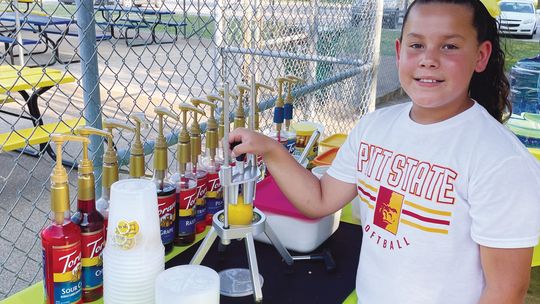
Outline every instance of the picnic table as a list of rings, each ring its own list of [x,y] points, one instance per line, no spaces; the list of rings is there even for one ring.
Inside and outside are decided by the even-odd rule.
[[[68,36],[78,36],[78,31],[70,31],[71,25],[76,25],[76,21],[72,18],[58,17],[29,13],[27,14],[20,14],[19,18],[22,30],[32,32],[38,35],[39,42],[42,42],[45,46],[45,50],[37,52],[32,52],[32,54],[41,54],[46,52],[50,49],[52,49],[54,55],[49,62],[38,66],[50,66],[56,63],[66,64],[79,62],[81,60],[62,60],[59,53],[59,47],[62,42]],[[4,12],[0,14],[0,21],[16,22],[16,16],[14,12]],[[0,42],[8,42],[9,38],[13,39],[12,43],[16,43],[15,37],[2,35],[0,38]],[[107,35],[96,35],[96,40],[101,40],[110,39],[111,37]],[[59,37],[53,40],[52,35]]]
[[[59,70],[48,68],[37,68],[6,65],[0,66],[0,96],[0,100],[4,100],[15,101],[14,94],[16,92],[22,96],[30,116],[26,116],[19,113],[14,113],[0,108],[0,113],[29,120],[31,121],[34,127],[29,129],[17,130],[13,129],[6,133],[0,134],[0,150],[7,151],[23,148],[30,144],[40,144],[39,153],[31,153],[31,151],[23,150],[29,154],[37,156],[45,152],[56,160],[56,155],[48,144],[49,134],[53,132],[64,133],[71,130],[77,125],[84,123],[82,119],[69,120],[64,120],[49,124],[44,124],[38,103],[40,96],[54,86],[61,84],[75,82],[75,77],[69,73]]]
[[[174,20],[173,16],[176,12],[165,9],[156,9],[152,7],[140,7],[134,6],[126,7],[118,5],[104,5],[95,7],[96,12],[100,12],[105,22],[97,22],[98,25],[104,26],[109,30],[112,37],[117,38],[124,38],[128,46],[141,46],[154,43],[159,43],[163,44],[176,42],[178,35],[178,27],[182,27],[188,24],[184,22],[178,22]],[[156,32],[158,26],[162,25],[166,28],[173,28],[175,33],[173,39],[169,41],[165,41],[158,39]],[[142,43],[133,43],[134,39],[140,37],[140,29],[149,28],[151,33],[150,41],[146,41]],[[115,28],[124,29],[123,37],[115,35]],[[128,30],[134,30],[136,35],[129,37]],[[164,19],[167,15],[168,19]]]

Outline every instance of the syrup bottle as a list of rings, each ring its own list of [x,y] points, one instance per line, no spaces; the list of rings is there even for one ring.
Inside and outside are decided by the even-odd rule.
[[[165,115],[176,119],[178,117],[165,107],[156,107],[153,111],[157,114],[159,123],[158,130],[158,135],[155,142],[154,159],[154,173],[153,180],[156,185],[158,201],[158,208],[160,220],[161,239],[165,249],[165,254],[169,253],[173,248],[173,243],[175,235],[176,205],[176,188],[174,184],[170,182],[167,176],[168,166],[168,146],[163,133],[163,119]]]
[[[205,161],[207,157],[203,157],[199,165],[197,159],[201,152],[200,129],[197,120],[197,114],[194,112],[194,121],[191,128],[191,138],[199,137],[197,141],[191,143],[193,169],[197,179],[198,194],[196,204],[196,234],[201,233],[205,231],[207,224],[208,207],[206,197],[208,195],[209,187],[209,181],[210,177],[214,178],[216,174],[216,164],[215,160],[216,146],[213,142],[217,142],[217,123],[214,116],[214,110],[217,105],[203,98],[194,98],[190,101],[196,107],[202,104],[207,105],[211,107],[210,116],[207,122],[206,143],[206,156],[214,155],[213,160]],[[211,207],[215,214],[215,205],[209,207]],[[212,145],[215,149],[209,149]],[[194,146],[198,147],[194,151]],[[194,156],[193,152],[198,153]],[[210,195],[215,197],[212,192]]]
[[[185,246],[191,244],[195,241],[196,204],[197,192],[197,181],[191,175],[187,174],[186,170],[191,161],[191,147],[190,143],[191,139],[187,127],[187,111],[197,112],[202,115],[204,115],[203,111],[187,103],[180,103],[179,108],[182,113],[181,124],[181,129],[178,136],[177,153],[178,170],[171,179],[176,185],[177,201],[177,216],[176,220],[174,246]]]
[[[52,223],[43,229],[40,233],[42,243],[44,276],[45,303],[49,304],[64,303],[82,303],[81,260],[81,231],[78,225],[71,222],[69,215],[69,190],[67,173],[62,164],[62,144],[67,141],[77,141],[89,144],[89,139],[71,135],[51,134],[51,139],[56,145],[56,164],[51,175],[51,208],[55,218]]]
[[[104,236],[106,242],[107,235],[107,231],[109,208],[110,193],[111,185],[115,182],[119,180],[119,174],[117,154],[113,146],[113,128],[119,128],[135,132],[135,128],[130,126],[123,122],[116,119],[108,118],[103,120],[103,128],[108,129],[108,133],[110,134],[109,139],[107,142],[107,149],[104,153],[103,160],[102,187],[102,194],[100,198],[96,200],[96,208],[104,218]]]
[[[92,161],[88,159],[88,144],[83,142],[83,157],[79,164],[78,173],[78,187],[77,210],[72,216],[71,220],[81,228],[82,272],[82,292],[83,302],[93,302],[103,297],[103,272],[102,253],[105,244],[104,227],[104,217],[96,210],[95,195],[95,183],[94,170]],[[112,138],[108,132],[86,126],[75,128],[75,134],[85,137],[92,135],[97,135],[110,138],[107,139],[112,142]]]
[[[224,208],[224,203],[222,193],[221,184],[219,178],[219,171],[223,162],[223,160],[217,151],[219,150],[218,128],[218,124],[215,118],[215,110],[218,106],[213,102],[218,101],[223,102],[222,98],[216,95],[211,94],[207,96],[208,104],[211,108],[210,111],[210,115],[207,121],[206,140],[206,151],[205,156],[202,160],[203,165],[208,174],[207,191],[205,200],[207,213],[205,219],[206,225],[211,226],[213,219],[213,215],[220,211]]]

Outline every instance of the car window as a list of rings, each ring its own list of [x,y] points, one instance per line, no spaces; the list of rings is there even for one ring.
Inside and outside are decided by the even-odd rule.
[[[500,7],[501,11],[512,12],[530,13],[534,13],[533,5],[525,3],[509,2],[502,2],[504,3],[500,3]]]

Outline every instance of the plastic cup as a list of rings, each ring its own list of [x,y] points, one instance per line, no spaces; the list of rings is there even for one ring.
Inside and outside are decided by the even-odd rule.
[[[157,276],[155,283],[156,290],[155,295],[155,304],[168,304],[172,303],[181,304],[219,304],[220,294],[220,278],[216,271],[207,267],[199,265],[181,265],[166,270]]]
[[[140,250],[150,250],[154,248],[158,248],[161,243],[160,228],[157,201],[157,194],[155,185],[152,181],[140,179],[127,179],[115,182],[111,188],[111,194],[108,227],[107,246],[117,247],[126,251],[139,249]]]

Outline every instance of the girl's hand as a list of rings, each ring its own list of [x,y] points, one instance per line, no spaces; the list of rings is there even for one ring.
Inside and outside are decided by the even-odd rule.
[[[233,157],[246,153],[256,154],[265,157],[275,149],[279,149],[281,145],[276,141],[260,133],[256,132],[243,128],[238,128],[229,133],[229,144],[241,142],[232,149]]]

